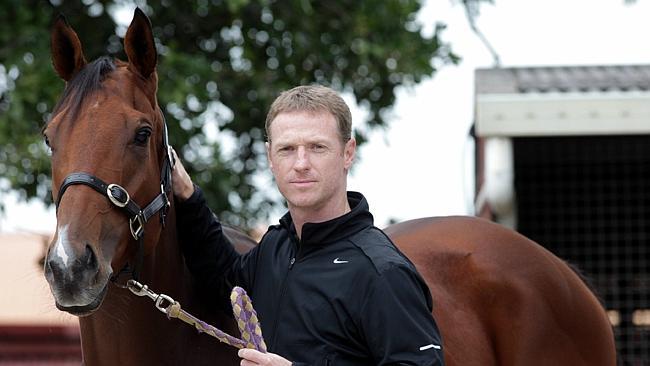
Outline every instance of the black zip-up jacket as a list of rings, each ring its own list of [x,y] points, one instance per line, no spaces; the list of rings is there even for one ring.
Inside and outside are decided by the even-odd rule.
[[[365,199],[360,193],[348,192],[351,213],[323,223],[306,223],[299,241],[289,213],[282,217],[279,225],[271,226],[259,244],[247,254],[238,255],[222,232],[222,227],[207,206],[201,190],[195,186],[195,192],[188,200],[177,205],[179,236],[182,240],[186,263],[206,291],[221,299],[227,299],[234,284],[243,287],[251,297],[261,323],[262,332],[269,350],[290,360],[296,365],[444,365],[439,332],[431,313],[432,303],[429,289],[410,261],[400,252],[383,232],[375,227]]]

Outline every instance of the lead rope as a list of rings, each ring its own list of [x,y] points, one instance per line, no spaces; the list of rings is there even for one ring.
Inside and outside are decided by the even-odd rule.
[[[200,320],[182,309],[180,303],[169,296],[165,294],[158,294],[149,289],[147,285],[144,285],[132,279],[127,282],[127,288],[134,294],[138,296],[145,296],[151,299],[158,310],[166,314],[170,319],[175,318],[195,327],[199,333],[205,333],[228,345],[238,348],[248,348],[255,349],[266,354],[267,350],[262,334],[258,318],[251,301],[245,290],[240,287],[233,287],[230,298],[234,315],[241,334],[241,339],[230,335],[215,327]]]

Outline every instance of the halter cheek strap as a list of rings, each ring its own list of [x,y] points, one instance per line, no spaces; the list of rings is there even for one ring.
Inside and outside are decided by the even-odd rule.
[[[129,218],[129,226],[132,236],[138,243],[138,249],[135,267],[131,271],[133,279],[138,279],[140,269],[142,265],[144,254],[144,226],[153,215],[160,213],[160,222],[164,226],[166,217],[170,204],[167,193],[171,191],[172,182],[171,177],[171,170],[175,162],[168,141],[167,126],[163,116],[163,146],[166,151],[161,170],[160,193],[143,209],[132,200],[128,192],[121,186],[114,183],[108,184],[101,179],[91,174],[84,172],[74,172],[68,175],[61,184],[57,197],[56,206],[57,211],[64,194],[68,187],[75,185],[83,185],[88,186],[107,198],[115,206],[122,210]],[[115,282],[121,273],[126,270],[128,265],[110,279]]]
[[[64,180],[59,190],[56,206],[58,208],[60,201],[68,187],[74,185],[85,185],[92,188],[99,193],[107,197],[111,203],[125,212],[129,217],[131,233],[135,240],[139,240],[144,234],[144,225],[151,217],[160,211],[161,217],[161,223],[164,224],[167,209],[170,204],[164,189],[164,183],[161,183],[161,192],[142,210],[130,197],[128,193],[124,188],[117,184],[108,184],[96,176],[83,172],[75,172],[67,176]]]

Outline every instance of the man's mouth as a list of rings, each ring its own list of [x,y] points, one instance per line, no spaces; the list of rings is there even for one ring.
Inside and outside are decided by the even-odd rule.
[[[293,185],[299,187],[305,187],[313,184],[317,182],[314,180],[294,180],[290,182]]]

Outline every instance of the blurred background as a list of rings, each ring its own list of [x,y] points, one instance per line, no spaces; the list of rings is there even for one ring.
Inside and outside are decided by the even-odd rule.
[[[225,221],[252,231],[263,231],[286,210],[267,170],[263,149],[265,112],[278,92],[299,84],[320,83],[340,90],[352,109],[359,152],[349,185],[367,196],[378,226],[418,217],[461,214],[482,216],[516,229],[581,268],[592,279],[609,312],[616,333],[621,365],[650,365],[650,256],[648,252],[650,205],[650,50],[644,37],[650,33],[650,6],[647,1],[525,0],[463,1],[438,0],[278,1],[260,0],[132,1],[22,1],[0,0],[0,301],[0,364],[33,363],[62,364],[79,362],[77,321],[55,310],[39,263],[57,222],[51,204],[48,151],[39,132],[65,85],[52,70],[49,52],[49,25],[62,12],[81,37],[88,60],[107,54],[124,59],[122,39],[137,5],[151,17],[159,53],[159,101],[169,123],[170,139],[196,181],[206,192],[211,208]]]

